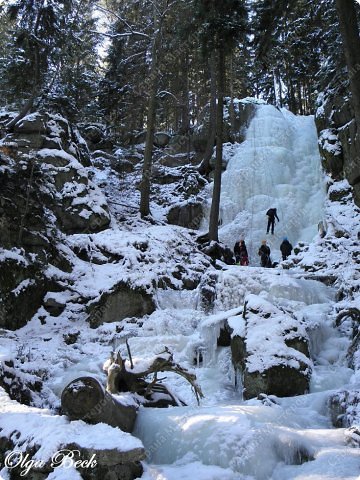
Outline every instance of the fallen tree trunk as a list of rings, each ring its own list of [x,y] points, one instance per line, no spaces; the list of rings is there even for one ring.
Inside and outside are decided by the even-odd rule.
[[[64,388],[61,398],[61,406],[62,412],[72,420],[82,420],[88,423],[94,424],[99,423],[105,423],[114,427],[117,427],[126,432],[132,432],[136,418],[137,408],[134,406],[123,405],[119,402],[109,393],[108,393],[96,379],[91,377],[81,377],[72,381]]]
[[[137,372],[128,371],[125,367],[125,362],[118,351],[117,357],[112,353],[110,359],[105,363],[104,368],[108,376],[106,390],[111,393],[130,392],[140,395],[145,399],[143,406],[167,406],[171,405],[176,406],[184,405],[186,404],[174,396],[162,382],[165,378],[158,378],[158,373],[167,371],[175,373],[185,378],[190,384],[198,403],[203,396],[200,386],[196,383],[196,376],[178,364],[174,362],[171,352],[166,347],[163,353],[167,353],[167,357],[157,357],[145,371]],[[153,398],[160,396],[167,396],[168,400],[163,399],[159,400]],[[144,380],[153,374],[153,377],[151,381]],[[130,362],[132,364],[131,354],[128,346]]]

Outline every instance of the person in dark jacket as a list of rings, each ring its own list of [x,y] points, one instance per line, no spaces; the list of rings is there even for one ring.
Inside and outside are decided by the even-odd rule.
[[[235,255],[236,263],[241,265],[242,266],[247,266],[249,265],[249,261],[247,249],[246,245],[244,240],[238,240],[240,241],[236,243],[234,247],[234,253]]]
[[[261,266],[263,267],[270,268],[272,267],[272,264],[270,256],[271,252],[269,247],[266,242],[266,240],[263,240],[258,252],[258,254],[260,257]]]
[[[282,242],[280,246],[281,254],[282,252],[282,259],[285,260],[286,260],[289,255],[291,255],[291,254],[293,247],[286,237],[284,237]]]
[[[271,233],[274,234],[275,218],[279,221],[279,219],[277,215],[277,210],[276,208],[272,208],[268,210],[266,214],[268,217],[267,234],[269,233],[271,227]]]

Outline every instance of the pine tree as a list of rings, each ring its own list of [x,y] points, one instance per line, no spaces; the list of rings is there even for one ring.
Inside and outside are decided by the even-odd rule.
[[[195,0],[196,21],[199,23],[199,35],[204,54],[208,55],[214,52],[216,61],[217,104],[216,109],[216,156],[213,192],[209,224],[209,240],[218,241],[218,228],[220,204],[222,164],[223,124],[223,108],[225,92],[226,74],[226,58],[236,47],[240,40],[244,37],[246,22],[246,9],[243,1],[239,0],[227,0],[220,2],[213,0]]]
[[[53,101],[59,110],[65,100],[70,103],[79,102],[79,107],[83,106],[79,100],[84,97],[88,72],[95,76],[95,36],[89,32],[94,26],[94,22],[91,16],[94,2],[79,0],[64,0],[60,2],[53,0],[20,0],[15,3],[9,4],[6,9],[8,24],[12,28],[11,37],[8,53],[4,61],[2,82],[7,93],[6,100],[22,102],[22,107],[18,116],[8,124],[8,128],[12,128],[16,122],[34,108],[49,106],[49,100]],[[91,58],[90,65],[86,62]],[[63,113],[69,113],[67,109]]]
[[[256,54],[255,82],[258,90],[267,100],[280,106],[286,105],[295,113],[308,114],[313,112],[317,95],[323,75],[318,72],[328,70],[330,63],[338,65],[339,61],[337,49],[337,27],[334,21],[334,4],[327,0],[315,3],[308,0],[301,0],[294,2],[279,0],[273,1],[268,0],[264,2],[254,2],[254,30]]]

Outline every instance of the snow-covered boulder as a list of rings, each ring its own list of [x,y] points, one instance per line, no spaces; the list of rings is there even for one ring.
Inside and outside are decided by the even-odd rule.
[[[182,226],[187,228],[198,229],[200,225],[201,221],[203,217],[203,207],[201,202],[196,202],[189,200],[191,201],[186,201],[172,207],[170,209],[167,215],[167,220],[170,224]]]
[[[72,155],[85,166],[90,166],[90,160],[89,151],[85,141],[81,136],[76,127],[72,125],[64,118],[61,115],[35,112],[26,116],[15,125],[13,133],[8,133],[4,139],[0,141],[0,145],[14,145],[13,149],[15,157],[21,157],[22,154],[28,154],[32,152],[43,148],[48,149],[63,150]]]
[[[109,291],[102,294],[98,301],[92,302],[88,305],[87,310],[89,315],[88,319],[91,327],[95,328],[104,323],[116,322],[131,317],[141,317],[147,314],[151,314],[155,309],[155,305],[151,296],[143,289],[139,287],[133,288],[121,281]]]
[[[15,124],[14,131],[18,133],[26,133],[24,134],[35,133],[42,134],[46,133],[46,128],[47,116],[39,113],[40,112],[36,112],[26,116]]]
[[[120,478],[124,480],[131,480],[141,477],[143,469],[140,462],[145,458],[145,450],[140,440],[127,433],[103,423],[93,425],[89,425],[82,421],[69,421],[67,417],[53,414],[48,410],[25,406],[9,398],[5,392],[0,386],[0,455],[2,459],[8,458],[1,472],[9,479],[26,478],[57,478],[56,473],[59,469],[64,468],[64,475],[58,478]]]
[[[304,328],[296,319],[258,296],[252,294],[245,297],[246,307],[245,318],[238,316],[228,319],[228,324],[233,331],[231,344],[233,365],[243,373],[244,399],[252,398],[262,393],[284,397],[303,394],[308,390],[312,364],[309,358],[308,338]]]
[[[105,198],[97,186],[90,181],[86,170],[74,157],[63,150],[46,149],[42,149],[37,152],[37,159],[40,164],[40,168],[47,181],[45,187],[47,193],[52,199],[55,204],[53,210],[63,231],[71,233],[81,233],[85,231],[100,231],[108,226],[110,222],[110,216]]]
[[[319,141],[319,147],[322,158],[322,163],[325,170],[330,173],[336,178],[340,178],[338,177],[341,176],[343,168],[343,155],[342,144],[338,137],[337,130],[333,128],[329,129],[325,129],[320,132]]]
[[[359,425],[360,421],[360,390],[343,390],[332,395],[329,400],[329,405],[332,423],[335,427],[339,428],[350,427],[354,425]]]

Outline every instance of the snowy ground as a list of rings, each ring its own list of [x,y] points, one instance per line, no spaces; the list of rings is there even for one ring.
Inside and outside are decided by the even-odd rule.
[[[339,329],[334,327],[335,314],[349,306],[360,306],[356,296],[360,281],[358,265],[355,261],[358,249],[357,233],[360,215],[349,199],[337,202],[325,201],[324,182],[314,150],[314,126],[311,118],[298,118],[264,105],[264,118],[256,117],[249,130],[247,143],[235,147],[224,177],[222,238],[232,245],[240,234],[253,239],[254,245],[261,239],[266,221],[263,210],[276,205],[280,214],[279,235],[287,234],[293,244],[314,237],[312,242],[301,247],[300,253],[275,269],[262,269],[253,262],[251,267],[225,266],[219,273],[214,313],[207,314],[199,308],[199,291],[156,290],[157,311],[137,321],[131,319],[90,329],[75,298],[68,300],[69,307],[61,317],[48,317],[40,327],[39,314],[26,326],[15,332],[1,332],[0,361],[11,360],[22,373],[24,381],[35,375],[44,381],[44,389],[36,398],[34,407],[18,406],[1,391],[0,426],[9,430],[21,421],[23,438],[34,433],[33,415],[46,417],[52,428],[53,446],[60,445],[69,426],[63,418],[56,415],[61,391],[67,383],[78,376],[91,375],[106,383],[102,366],[114,347],[127,357],[125,339],[129,342],[136,367],[149,362],[167,346],[174,354],[174,359],[195,372],[205,397],[199,406],[184,378],[169,374],[165,383],[189,406],[164,409],[140,409],[134,434],[142,441],[148,455],[142,479],[147,480],[296,480],[354,480],[360,477],[360,449],[351,446],[349,429],[332,427],[327,402],[332,392],[344,388],[360,388],[360,369],[354,371],[347,366],[346,353],[350,343],[347,323]],[[303,324],[310,337],[313,370],[310,394],[291,398],[271,398],[242,401],[239,383],[236,388],[230,348],[216,346],[217,332],[224,319],[241,311],[245,296],[251,294],[291,313]],[[73,279],[74,290],[88,297],[94,296],[109,283],[128,272],[134,283],[149,284],[164,268],[157,262],[180,239],[177,254],[170,258],[174,265],[187,255],[189,264],[201,261],[193,257],[191,238],[178,227],[160,226],[141,231],[145,227],[140,221],[136,232],[130,224],[122,231],[113,219],[112,229],[99,234],[72,236],[68,242],[86,242],[97,256],[104,245],[116,251],[126,249],[131,262],[118,271],[115,265],[88,264],[79,260]],[[117,440],[115,431],[110,434],[95,425],[88,434],[85,425],[81,425],[79,436],[91,435],[94,442],[107,436],[109,442],[117,442],[123,451],[139,445],[140,441],[125,434]],[[254,184],[239,184],[239,180],[230,181],[236,171],[246,170],[253,179],[254,170],[249,165],[258,149],[262,151],[259,162],[268,161],[261,169],[265,187],[254,178]],[[140,238],[153,244],[155,263],[144,266],[138,262],[135,244]],[[329,226],[328,236],[322,239],[316,235],[316,223],[325,217]],[[47,478],[79,479],[75,470],[59,471]],[[80,330],[79,340],[73,345],[65,345],[63,334]],[[330,276],[337,279],[331,288],[314,279],[318,276]],[[292,211],[301,203],[301,221],[291,224]],[[37,430],[36,434],[45,446],[49,430]],[[4,467],[0,472],[0,478],[8,479],[8,473]],[[341,288],[345,292],[341,301],[336,295]],[[335,236],[340,229],[344,234],[340,239]],[[203,362],[198,356],[199,347],[202,351]],[[280,237],[274,236],[274,249]],[[271,178],[264,174],[271,170]],[[267,193],[261,197],[263,187]]]

